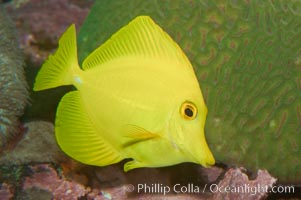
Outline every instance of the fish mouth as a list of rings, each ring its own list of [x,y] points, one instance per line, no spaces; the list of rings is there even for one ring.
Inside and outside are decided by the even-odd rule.
[[[196,161],[196,163],[201,165],[202,166],[206,168],[212,167],[215,163],[215,160],[212,154],[211,155],[211,151],[209,155],[205,155],[205,158],[202,157],[204,156],[200,157],[193,156],[195,161]]]
[[[209,159],[208,158],[206,162],[202,164],[203,163],[199,163],[206,168],[213,167],[211,166],[215,165],[215,160],[213,156],[210,157],[213,157]]]

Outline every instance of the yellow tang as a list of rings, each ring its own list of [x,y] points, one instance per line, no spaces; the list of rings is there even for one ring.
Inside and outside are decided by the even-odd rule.
[[[99,47],[84,60],[82,70],[79,66],[77,58],[76,35],[75,25],[71,25],[61,38],[57,52],[44,63],[37,76],[34,86],[35,91],[66,85],[74,85],[77,90],[67,93],[60,102],[57,111],[55,125],[55,132],[57,141],[62,150],[72,158],[86,164],[101,166],[109,165],[128,158],[133,160],[128,161],[124,166],[125,171],[141,167],[156,167],[167,166],[185,162],[197,163],[207,167],[215,163],[214,157],[209,149],[204,136],[204,128],[207,111],[199,85],[190,62],[177,44],[148,16],[139,16],[112,36],[109,40]]]

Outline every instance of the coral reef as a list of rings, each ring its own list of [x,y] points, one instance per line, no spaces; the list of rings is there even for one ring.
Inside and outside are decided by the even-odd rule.
[[[181,183],[181,187],[174,189],[175,184],[168,182],[166,177],[160,177],[156,169],[140,169],[138,173],[134,173],[130,176],[126,175],[123,179],[116,182],[111,176],[109,182],[100,181],[95,177],[90,177],[81,170],[82,175],[74,171],[72,176],[66,172],[47,164],[32,165],[27,167],[27,174],[23,174],[23,179],[19,179],[21,187],[16,187],[3,183],[0,189],[0,195],[1,199],[8,199],[13,197],[17,199],[59,199],[72,200],[76,199],[97,200],[120,199],[146,199],[150,200],[161,199],[170,199],[179,200],[186,199],[190,200],[199,199],[199,200],[206,199],[214,200],[225,199],[248,199],[257,200],[262,199],[268,194],[269,190],[277,180],[272,177],[264,170],[259,170],[256,179],[250,180],[242,170],[237,168],[229,169],[218,184],[212,183],[207,185],[207,189],[197,184],[185,183]],[[105,171],[110,175],[116,170],[113,166],[102,170],[101,176],[103,176]],[[172,189],[164,195],[163,190],[155,190],[154,186],[155,185]],[[142,183],[153,189],[138,191],[138,184]],[[227,187],[233,188],[231,192],[216,192],[217,188],[225,188]],[[258,189],[258,185],[266,187],[266,190],[253,190]],[[247,187],[251,190],[237,192],[237,190],[242,190]],[[186,188],[186,192],[177,192],[181,189]],[[144,173],[149,171],[149,176]],[[10,191],[18,191],[14,194]],[[152,179],[150,175],[155,175]],[[201,190],[196,190],[197,187]],[[136,180],[140,178],[138,182]]]
[[[53,199],[62,199],[69,200],[77,199],[85,195],[89,190],[84,187],[84,186],[73,181],[68,181],[63,178],[59,178],[59,177],[55,170],[47,165],[43,164],[45,165],[41,165],[33,166],[31,168],[34,174],[30,177],[27,177],[24,182],[23,186],[23,190],[26,190],[34,188],[38,188],[41,190],[45,190],[51,193]]]
[[[26,73],[28,84],[31,88],[35,79],[37,71],[48,55],[56,49],[58,40],[60,36],[71,23],[75,23],[77,28],[79,28],[88,13],[93,2],[93,0],[81,1],[83,0],[68,0],[64,1],[56,0],[51,1],[31,0],[21,0],[19,1],[11,1],[5,5],[7,12],[15,22],[18,30],[20,40],[20,44],[25,56],[25,60],[27,64]],[[31,93],[31,105],[27,107],[26,111],[23,117],[26,120],[36,119],[50,121],[54,121],[55,112],[58,102],[64,93],[70,89],[67,88],[62,88],[45,92]]]
[[[126,3],[121,0],[112,1],[108,0],[104,0],[95,2],[90,14],[81,28],[79,39],[79,54],[81,61],[96,47],[108,39],[111,35],[138,15],[150,15],[162,28],[166,30],[183,49],[188,56],[194,67],[208,108],[208,114],[205,133],[210,147],[217,161],[231,165],[242,166],[255,171],[265,168],[282,182],[290,182],[301,183],[301,98],[300,94],[301,82],[301,42],[300,38],[301,28],[301,1],[293,1],[186,1],[176,0],[158,1],[154,0],[146,1],[134,0]]]
[[[7,16],[5,11],[1,4],[0,5],[0,73],[0,149],[6,146],[9,141],[18,133],[18,125],[19,127],[18,119],[23,113],[28,98],[27,85],[24,74],[24,64],[23,60],[22,53],[19,48],[17,36],[13,21]]]
[[[288,181],[297,181],[300,160],[294,156],[299,153],[298,146],[300,137],[292,131],[298,127],[300,133],[300,113],[300,106],[295,95],[296,85],[300,88],[300,57],[296,51],[299,41],[289,50],[290,45],[275,42],[275,37],[269,38],[263,29],[271,20],[275,26],[282,22],[291,20],[291,23],[285,23],[277,29],[272,29],[271,36],[279,36],[278,40],[299,38],[295,35],[301,27],[296,27],[296,32],[289,33],[299,21],[299,12],[290,13],[299,8],[298,1],[295,6],[275,3],[274,10],[269,10],[267,2],[261,2],[260,6],[248,1],[227,1],[223,2],[211,1],[201,3],[197,1],[139,1],[133,0],[129,2],[103,0],[97,2],[80,33],[79,44],[79,56],[82,58],[135,16],[139,14],[147,14],[154,18],[181,46],[189,57],[198,73],[198,77],[208,105],[209,111],[206,128],[207,136],[219,161],[249,168],[268,168],[273,172],[277,171],[270,166],[282,171],[281,179]],[[254,185],[258,184],[270,186],[276,181],[264,171],[259,171],[256,179],[250,180],[242,169],[230,169],[225,174],[223,168],[204,169],[199,166],[188,164],[156,169],[141,169],[123,173],[119,164],[101,168],[82,165],[69,159],[58,149],[54,139],[53,126],[50,122],[39,121],[42,119],[53,120],[56,106],[61,94],[55,94],[51,91],[38,94],[32,94],[32,104],[23,117],[25,121],[38,120],[24,123],[22,139],[15,142],[14,149],[7,149],[0,156],[0,199],[54,199],[58,198],[103,199],[213,199],[264,199],[267,193],[259,193],[254,196],[246,194],[225,194],[205,192],[200,194],[138,194],[132,187],[142,183],[151,184],[160,184],[171,187],[178,183],[185,185],[192,183],[203,188],[205,184],[215,184],[221,186],[231,185],[237,187],[245,184]],[[76,23],[79,27],[89,10],[92,0],[85,1],[79,0],[54,1],[40,0],[18,0],[6,3],[6,9],[17,25],[21,44],[26,57],[26,70],[30,86],[35,76],[35,71],[49,54],[57,47],[57,39],[70,23]],[[274,93],[283,84],[287,84],[290,80],[294,80],[287,100],[292,100],[290,105],[284,103],[285,94],[280,91],[279,103],[277,107],[273,106],[260,108],[262,100],[247,102],[253,115],[240,115],[247,110],[239,110],[247,98],[253,84],[260,91],[262,85],[271,86],[268,97],[274,98]],[[244,126],[244,122],[258,116],[258,120],[262,120],[264,110],[288,114],[279,133],[284,142],[283,154],[287,159],[280,159],[273,149],[273,145],[283,144],[274,138],[268,143],[262,139],[263,130],[268,136],[271,132],[268,127],[277,127],[277,121],[263,121],[261,128],[249,129],[251,120]],[[290,156],[288,140],[289,135],[295,142],[297,151]],[[268,59],[274,65],[266,73],[259,63],[264,64]],[[295,168],[291,171],[293,175],[286,175],[292,166],[292,159],[295,159]],[[291,108],[296,108],[298,118],[292,118]],[[237,118],[231,122],[225,118],[232,113]],[[234,65],[239,57],[242,66]],[[253,19],[255,11],[259,17],[257,21]],[[2,60],[2,49],[0,49],[0,68]],[[283,70],[289,72],[283,79]],[[291,128],[287,128],[286,123],[291,123]],[[253,76],[259,79],[254,83]],[[274,83],[273,75],[278,77]],[[55,164],[36,164],[49,162]],[[244,137],[236,136],[240,132]],[[259,67],[255,74],[254,67]],[[288,25],[287,31],[282,27]],[[280,53],[274,52],[277,47]],[[255,143],[247,143],[247,139]],[[217,138],[211,138],[215,133]],[[279,20],[272,20],[276,16]],[[120,7],[125,8],[121,12]],[[0,92],[0,103],[2,97]],[[221,117],[223,111],[225,116]],[[248,80],[252,80],[248,85]],[[254,167],[254,162],[258,164]]]

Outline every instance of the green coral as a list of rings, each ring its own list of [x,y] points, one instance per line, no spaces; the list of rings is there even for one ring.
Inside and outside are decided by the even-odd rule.
[[[111,35],[138,15],[149,15],[166,31],[174,38],[187,54],[194,67],[202,89],[209,111],[206,124],[206,135],[210,146],[217,160],[228,164],[246,167],[250,169],[266,168],[282,181],[301,182],[301,66],[301,1],[207,1],[155,0],[143,1],[135,0],[127,1],[117,0],[113,1],[104,0],[96,2],[79,35],[79,55],[81,61],[94,49],[108,39]]]
[[[0,165],[0,183],[6,182],[7,183],[11,184],[15,187],[19,188],[23,185],[21,183],[24,175],[29,174],[30,174],[30,172],[26,166],[18,165]]]

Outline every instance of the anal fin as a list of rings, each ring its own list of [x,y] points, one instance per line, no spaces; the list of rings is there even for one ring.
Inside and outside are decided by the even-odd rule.
[[[55,129],[56,137],[58,143],[62,150],[71,157],[80,162],[91,165],[102,166],[108,165],[119,162],[123,159],[119,152],[109,143],[102,138],[101,133],[97,132],[96,127],[94,127],[85,109],[84,108],[83,103],[78,91],[73,91],[66,94],[62,99],[58,107],[55,125]]]
[[[128,161],[128,162],[124,164],[124,171],[127,172],[130,170],[137,168],[145,167],[143,164],[143,163],[133,160],[132,161]]]

